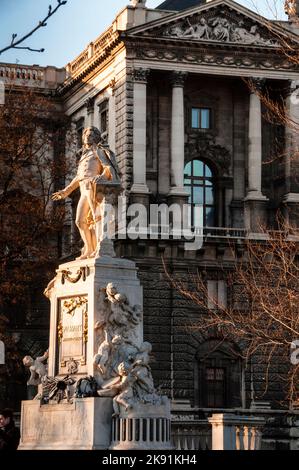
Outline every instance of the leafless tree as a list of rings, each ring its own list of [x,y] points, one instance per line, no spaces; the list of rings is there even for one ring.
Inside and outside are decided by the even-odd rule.
[[[191,330],[198,331],[205,335],[212,331],[217,331],[217,335],[224,339],[242,344],[242,355],[248,364],[251,358],[261,358],[261,362],[265,365],[265,391],[267,391],[269,375],[277,361],[285,367],[285,373],[278,374],[278,378],[285,388],[285,395],[291,405],[299,401],[299,364],[292,364],[290,359],[292,346],[295,340],[299,340],[299,317],[298,313],[299,303],[299,232],[280,220],[280,230],[263,232],[263,240],[244,240],[244,253],[242,257],[235,256],[233,264],[230,268],[222,266],[218,267],[218,278],[226,281],[228,292],[228,298],[227,303],[219,301],[208,289],[209,269],[203,265],[197,272],[190,273],[187,281],[170,273],[165,260],[164,265],[169,282],[182,296],[198,307],[201,312],[196,323],[190,326]]]
[[[35,49],[27,46],[20,46],[24,41],[30,37],[37,31],[42,28],[47,26],[47,22],[61,7],[67,3],[67,0],[57,0],[57,4],[53,9],[52,5],[49,5],[47,15],[41,20],[38,23],[33,29],[23,36],[17,40],[18,34],[13,32],[10,44],[4,48],[0,49],[0,55],[8,50],[13,49],[23,49],[35,52],[44,52],[44,48],[39,49]]]

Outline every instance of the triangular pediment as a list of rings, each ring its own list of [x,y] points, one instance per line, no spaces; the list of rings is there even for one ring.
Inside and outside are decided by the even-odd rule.
[[[138,36],[180,40],[184,41],[205,42],[252,46],[279,47],[281,44],[280,38],[286,37],[298,43],[298,37],[279,25],[253,12],[231,0],[216,0],[182,11],[178,13],[172,13],[160,19],[131,29],[126,32],[130,36]]]

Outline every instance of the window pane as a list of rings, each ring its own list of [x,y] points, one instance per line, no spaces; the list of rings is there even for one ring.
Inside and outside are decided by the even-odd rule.
[[[107,112],[106,110],[102,112],[100,116],[100,120],[101,132],[106,132],[107,128]]]
[[[184,175],[187,176],[191,176],[192,162],[190,162],[186,164],[184,171]]]
[[[206,211],[205,224],[207,227],[214,227],[214,207],[206,207]]]
[[[205,197],[206,201],[205,199],[206,204],[213,205],[214,201],[213,192],[213,188],[211,187],[207,187],[205,190]]]
[[[213,177],[212,176],[212,173],[208,165],[205,165],[205,176],[209,178]]]
[[[192,189],[191,185],[189,186],[185,185],[185,187],[186,191],[189,196],[188,201],[188,203],[192,203]]]
[[[199,128],[200,126],[200,109],[196,108],[192,108],[192,128]]]
[[[206,371],[206,380],[210,381],[214,381],[215,379],[215,369],[213,368],[207,368]]]
[[[208,109],[201,109],[201,128],[204,129],[209,129],[210,127],[210,110]]]
[[[193,189],[193,203],[196,204],[203,204],[203,187],[198,187],[194,186]]]
[[[204,227],[204,209],[202,205],[194,205],[192,206],[193,210],[193,226],[197,228],[201,228]]]
[[[184,184],[189,196],[188,203],[192,205],[191,212],[192,226],[200,228],[205,227],[215,227],[215,201],[213,177],[211,169],[201,160],[196,159],[187,163],[184,170]]]
[[[198,160],[194,160],[193,163],[193,175],[196,176],[200,177],[199,176],[203,177],[204,175],[204,165],[202,161]]]
[[[225,407],[226,398],[225,381],[225,370],[222,368],[207,368],[206,371],[207,397],[207,406],[213,408]]]

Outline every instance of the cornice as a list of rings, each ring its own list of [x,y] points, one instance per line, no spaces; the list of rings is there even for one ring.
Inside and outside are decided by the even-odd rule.
[[[299,72],[299,65],[290,61],[283,53],[273,49],[262,46],[250,45],[238,45],[222,43],[210,43],[191,41],[184,41],[183,43],[178,39],[169,39],[159,38],[155,41],[140,37],[130,38],[131,37],[123,38],[124,43],[131,53],[131,58],[135,58],[150,61],[157,60],[164,62],[199,64],[223,65],[227,67],[259,67],[265,70],[272,70]]]
[[[84,60],[83,52],[77,59],[79,61],[82,55],[82,65],[78,67],[78,68],[57,90],[58,95],[63,95],[75,85],[88,77],[93,74],[93,71],[98,68],[98,66],[104,63],[107,59],[111,60],[111,54],[114,49],[118,46],[122,46],[122,42],[119,31],[115,31],[109,42],[105,47],[101,48],[94,54],[88,59]]]

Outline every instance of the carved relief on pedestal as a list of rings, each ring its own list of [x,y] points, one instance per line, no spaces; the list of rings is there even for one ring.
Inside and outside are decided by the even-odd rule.
[[[88,321],[87,300],[87,296],[77,296],[66,299],[59,299],[59,314],[58,327],[59,349],[59,373],[65,373],[72,374],[78,371],[80,365],[86,365],[86,346],[88,335]]]

